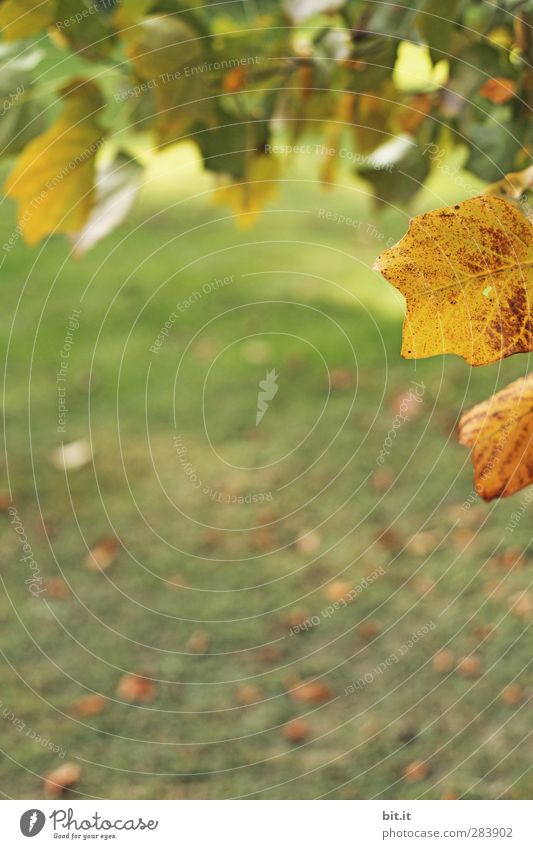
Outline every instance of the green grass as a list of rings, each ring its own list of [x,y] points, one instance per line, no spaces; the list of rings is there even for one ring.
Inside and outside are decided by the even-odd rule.
[[[527,610],[513,608],[513,597],[528,587],[527,557],[514,568],[502,564],[502,555],[528,548],[530,508],[512,533],[505,529],[521,497],[485,506],[473,498],[469,455],[452,438],[459,410],[478,401],[524,371],[524,357],[474,371],[454,356],[412,363],[400,359],[402,300],[370,267],[379,250],[405,232],[407,217],[401,210],[375,211],[362,185],[352,182],[325,194],[302,163],[252,231],[239,231],[226,210],[210,206],[207,182],[188,158],[162,157],[130,222],[81,261],[68,260],[61,239],[30,250],[18,243],[3,265],[2,349],[6,358],[6,479],[42,575],[66,582],[65,598],[32,597],[24,581],[28,574],[6,512],[1,537],[3,591],[0,606],[2,665],[1,708],[59,747],[83,769],[73,798],[439,798],[448,791],[467,798],[526,798],[529,794],[526,701],[513,706],[501,699],[501,689],[516,679],[528,694]],[[0,791],[10,798],[39,798],[43,774],[63,761],[4,718],[0,723]],[[302,634],[290,635],[291,622],[321,614],[328,604],[323,588],[336,579],[355,585],[380,566],[385,572],[350,604]],[[419,412],[400,428],[380,474],[376,460],[395,416],[394,404],[414,380],[426,386]],[[57,433],[56,371],[72,309],[82,309],[68,365],[66,434]],[[65,474],[52,466],[49,453],[62,442],[91,437],[95,463]],[[149,705],[131,706],[116,696],[118,681],[126,671],[144,672],[156,680],[157,696]],[[475,679],[434,671],[431,657],[445,645],[457,659],[475,652],[484,673]],[[87,547],[114,533],[124,546],[110,570],[99,575],[84,566]],[[288,692],[295,677],[323,679],[334,694],[329,704],[300,704]],[[344,696],[345,688],[389,658],[426,622],[436,626],[357,694]],[[149,350],[170,313],[208,282],[233,275],[231,283],[197,298],[181,313],[157,355]],[[273,367],[279,374],[279,390],[259,427],[254,427],[258,384]],[[72,701],[94,691],[110,699],[103,713],[86,720],[71,716]],[[433,182],[416,204],[417,210],[458,198],[453,186]],[[305,716],[310,736],[303,744],[288,744],[280,728],[295,716]],[[174,446],[178,434],[206,494],[191,486]],[[430,763],[427,779],[410,784],[401,777],[406,764],[420,759]],[[237,706],[236,689],[252,683],[264,693],[260,704]],[[302,533],[316,529],[318,549],[307,555],[293,544]],[[207,653],[192,653],[187,643],[196,631],[208,632]],[[230,504],[224,497],[271,492],[270,501]],[[0,241],[4,242],[15,226],[13,207],[5,208]],[[361,221],[350,227],[323,218],[321,208]],[[359,625],[370,618],[376,636],[365,636]],[[327,369],[333,371],[335,385],[328,397]],[[354,378],[354,387],[339,387],[343,377]]]

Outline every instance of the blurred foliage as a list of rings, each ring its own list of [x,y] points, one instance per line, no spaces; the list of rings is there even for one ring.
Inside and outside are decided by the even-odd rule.
[[[73,234],[73,219],[82,228],[95,202],[94,180],[104,172],[93,159],[128,161],[138,156],[135,139],[141,135],[156,151],[189,138],[198,145],[206,168],[241,184],[227,196],[246,225],[272,193],[261,186],[258,198],[254,174],[266,174],[273,183],[282,168],[263,163],[276,139],[293,146],[306,134],[354,150],[353,167],[367,179],[380,198],[404,204],[429,174],[428,144],[448,150],[464,144],[468,151],[467,168],[483,180],[493,181],[528,164],[533,138],[529,111],[533,95],[532,0],[504,0],[496,5],[477,0],[452,0],[444,7],[436,0],[413,0],[407,5],[348,0],[294,0],[205,4],[162,0],[2,0],[0,10],[3,111],[0,140],[3,155],[23,152],[10,184],[10,195],[25,197],[19,212],[22,231],[30,242],[57,230]],[[86,148],[82,169],[69,141],[75,128],[56,115],[63,94],[92,97],[96,87],[104,105],[94,115],[89,101],[82,122],[90,120],[102,143]],[[36,206],[28,186],[40,184],[41,156],[53,136],[55,160],[63,159],[69,171],[47,189],[55,198]],[[372,156],[388,142],[394,175]],[[338,158],[326,168],[325,182],[334,182]],[[116,225],[118,215],[110,215],[107,230]],[[34,202],[29,226],[23,215]],[[80,201],[76,214],[66,205]],[[83,171],[84,184],[74,187]]]

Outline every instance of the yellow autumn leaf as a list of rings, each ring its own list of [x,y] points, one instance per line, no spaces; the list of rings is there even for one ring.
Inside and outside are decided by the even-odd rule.
[[[476,489],[479,495],[486,500],[510,495],[533,483],[533,372],[525,377],[515,381],[491,398],[468,411],[461,419],[459,425],[459,440],[461,444],[471,447]]]
[[[5,39],[11,41],[24,38],[38,34],[53,23],[55,15],[56,0],[4,0],[0,4],[0,28]]]
[[[58,120],[45,132],[30,142],[23,150],[5,185],[5,194],[18,201],[18,219],[20,230],[28,244],[34,244],[48,234],[61,232],[66,233],[77,232],[86,223],[94,202],[94,159],[102,140],[102,134],[95,116],[101,106],[100,95],[93,83],[77,81],[64,94],[64,109]]]
[[[265,154],[257,154],[252,160],[248,168],[246,179],[241,181],[222,186],[215,190],[213,199],[216,206],[228,206],[233,210],[237,225],[241,229],[247,229],[251,228],[268,202],[277,197],[277,180],[280,172],[278,160],[274,156]]]
[[[374,266],[406,297],[407,311],[403,329],[402,356],[411,359],[449,353],[458,354],[474,366],[487,364],[519,352],[527,352],[533,350],[533,331],[531,313],[531,299],[533,295],[533,225],[518,210],[499,197],[478,196],[451,207],[439,209],[414,218],[402,240],[379,257]]]

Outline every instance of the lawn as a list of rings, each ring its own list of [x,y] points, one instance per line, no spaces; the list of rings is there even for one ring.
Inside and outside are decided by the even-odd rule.
[[[453,440],[457,415],[526,370],[525,356],[475,371],[454,356],[409,363],[400,359],[402,298],[371,268],[376,255],[406,231],[406,211],[375,208],[364,185],[342,174],[339,185],[325,192],[308,162],[299,162],[254,228],[240,231],[228,210],[211,204],[211,185],[188,147],[155,162],[132,219],[80,261],[71,259],[61,238],[30,249],[20,243],[4,255],[1,342],[6,365],[4,389],[5,448],[1,545],[1,596],[0,791],[9,798],[39,798],[44,774],[66,762],[80,764],[81,777],[69,798],[526,798],[531,795],[528,702],[532,687],[526,634],[533,607],[529,585],[531,508],[519,497],[483,505],[473,492],[469,454]],[[94,460],[78,468],[58,469],[51,460],[55,448],[79,440],[89,440]],[[412,212],[461,198],[461,188],[436,177],[416,200]],[[42,591],[33,596],[9,506],[10,496],[32,550]],[[259,384],[274,369],[277,391],[256,426]],[[101,571],[88,568],[87,551],[103,540],[111,564]],[[4,203],[0,245],[16,227],[13,207]],[[128,672],[144,676],[134,696],[118,685]],[[100,693],[93,716],[76,701]],[[58,379],[66,337],[71,348],[62,380]],[[68,409],[60,423],[58,387]],[[400,408],[406,420],[394,427]]]

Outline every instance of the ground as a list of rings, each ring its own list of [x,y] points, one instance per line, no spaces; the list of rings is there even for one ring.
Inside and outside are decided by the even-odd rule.
[[[532,609],[528,586],[530,508],[519,497],[485,505],[474,494],[468,452],[454,440],[459,412],[525,371],[524,357],[475,370],[454,356],[409,363],[399,357],[403,300],[371,267],[377,254],[404,233],[408,212],[375,208],[363,183],[342,179],[343,185],[325,192],[305,163],[290,172],[279,196],[251,230],[239,230],[228,211],[211,205],[209,179],[200,174],[189,150],[160,158],[129,222],[82,260],[72,260],[61,238],[29,250],[19,239],[3,261],[1,335],[6,364],[4,403],[6,447],[1,545],[1,654],[0,791],[8,798],[36,798],[42,794],[42,776],[65,761],[81,765],[81,777],[70,798],[140,798],[525,798],[530,795],[527,698],[531,691],[525,635]],[[94,462],[65,472],[50,462],[54,448],[81,439],[91,440]],[[36,564],[39,593],[33,597],[8,502],[9,489]],[[435,179],[410,212],[461,199],[459,185]],[[105,572],[87,568],[87,549],[116,536],[122,546]],[[116,690],[125,673],[147,675],[146,701],[132,705]],[[278,390],[256,427],[259,383],[275,368]],[[107,699],[94,716],[79,716],[72,703],[95,692]],[[16,227],[13,207],[4,204],[0,245]],[[58,430],[58,386],[66,389],[65,431]],[[57,378],[68,333],[71,352],[62,384]]]

